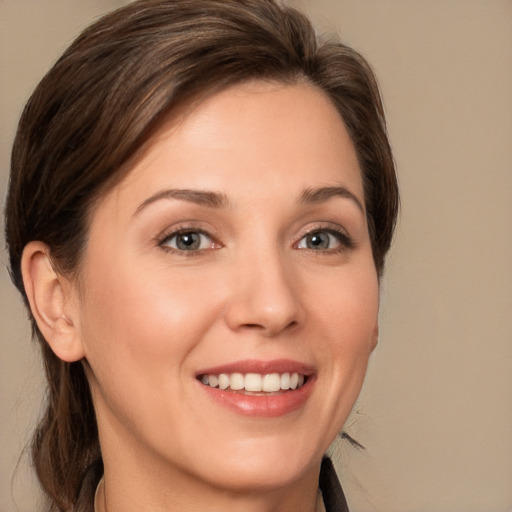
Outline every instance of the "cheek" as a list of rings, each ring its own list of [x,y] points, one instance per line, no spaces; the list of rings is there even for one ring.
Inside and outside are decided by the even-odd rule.
[[[138,338],[138,344],[142,339],[148,348],[162,338],[174,344],[185,336],[182,334],[192,334],[197,325],[197,306],[204,297],[212,296],[202,283],[185,273],[167,268],[163,263],[147,258],[148,264],[144,265],[144,259],[134,257],[115,261],[110,258],[106,261],[100,260],[90,266],[96,270],[89,273],[85,302],[85,308],[88,319],[86,323],[94,323],[99,328],[109,330],[113,343],[118,342],[123,346],[133,338]],[[207,309],[202,309],[202,314],[207,314]]]
[[[214,295],[204,287],[204,280],[184,279],[180,273],[154,267],[145,269],[128,261],[108,261],[108,265],[96,264],[94,273],[90,275],[83,303],[82,336],[86,350],[86,356],[100,386],[112,393],[117,389],[119,393],[131,393],[133,397],[140,394],[142,399],[147,390],[168,389],[171,380],[181,373],[188,354],[198,345],[204,333],[213,321],[215,307],[211,299]]]
[[[190,367],[190,354],[196,350],[217,315],[212,290],[205,289],[204,279],[185,279],[184,273],[156,267],[142,268],[139,260],[139,272],[133,272],[134,264],[119,261],[105,268],[116,268],[115,272],[97,272],[87,289],[84,306],[83,337],[86,347],[86,356],[91,369],[89,379],[99,420],[120,434],[130,433],[150,444],[168,447],[170,430],[178,437],[181,418],[192,414],[189,397]]]
[[[321,354],[324,371],[323,379],[319,378],[320,390],[324,399],[321,403],[321,411],[317,415],[326,419],[325,428],[331,430],[333,438],[341,428],[359,395],[366,372],[369,358],[376,343],[379,295],[378,281],[372,265],[367,265],[359,268],[352,268],[346,272],[341,271],[324,282],[324,293],[316,292],[312,299],[315,309],[316,327],[319,331],[317,352]]]
[[[320,320],[330,347],[334,352],[347,351],[364,354],[371,351],[377,330],[377,324],[379,301],[379,292],[378,279],[371,261],[367,264],[348,267],[326,275],[317,282],[315,287],[311,287],[311,295],[310,306],[314,311],[314,317]]]

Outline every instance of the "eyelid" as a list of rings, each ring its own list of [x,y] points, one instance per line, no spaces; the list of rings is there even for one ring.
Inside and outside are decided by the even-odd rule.
[[[216,237],[212,235],[206,230],[194,222],[189,223],[182,223],[169,228],[163,231],[154,239],[157,246],[166,251],[175,253],[182,256],[190,256],[199,255],[211,250],[219,249],[223,247]],[[354,248],[356,244],[355,240],[349,234],[346,229],[336,223],[328,222],[318,222],[302,229],[293,244],[294,249],[313,251],[317,253],[335,253]],[[211,247],[188,251],[182,250],[165,245],[166,242],[174,237],[191,232],[200,234],[207,237],[211,240]],[[298,245],[306,236],[323,232],[328,233],[338,238],[339,246],[322,250],[306,248],[297,248]]]
[[[337,224],[329,222],[324,223],[317,223],[313,225],[309,225],[300,232],[298,239],[294,244],[294,248],[299,249],[297,246],[306,236],[318,233],[325,232],[333,235],[338,239],[340,246],[335,248],[322,250],[310,249],[306,248],[300,250],[309,250],[320,253],[331,253],[340,252],[345,250],[354,248],[356,245],[355,241],[343,227]]]
[[[155,239],[156,244],[163,250],[184,256],[192,256],[201,254],[206,251],[218,249],[222,247],[218,240],[206,230],[194,223],[187,223],[183,224],[180,224],[167,229],[160,233]],[[175,237],[187,233],[196,233],[208,237],[211,241],[211,247],[195,250],[185,251],[165,245],[168,241]]]

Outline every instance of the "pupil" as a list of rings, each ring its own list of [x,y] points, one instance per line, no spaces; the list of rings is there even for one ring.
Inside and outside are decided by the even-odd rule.
[[[329,244],[329,239],[327,234],[323,233],[321,233],[311,234],[308,241],[311,248],[328,248]]]
[[[200,242],[200,236],[196,233],[186,233],[180,235],[177,240],[177,247],[180,249],[185,250],[198,249]]]

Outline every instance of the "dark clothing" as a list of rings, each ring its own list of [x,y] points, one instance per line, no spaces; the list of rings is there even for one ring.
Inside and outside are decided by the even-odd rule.
[[[322,461],[319,479],[319,485],[322,495],[326,512],[349,512],[348,505],[341,486],[331,460],[326,456]]]

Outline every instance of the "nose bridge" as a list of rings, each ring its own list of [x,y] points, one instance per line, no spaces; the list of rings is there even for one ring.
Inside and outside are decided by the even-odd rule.
[[[274,336],[286,329],[301,324],[304,314],[298,291],[298,284],[294,274],[293,267],[277,245],[272,247],[267,246],[247,251],[240,255],[237,262],[238,270],[235,274],[234,292],[227,313],[227,322],[232,329],[251,329],[260,331],[267,336]]]

